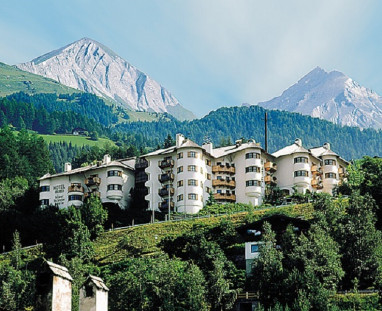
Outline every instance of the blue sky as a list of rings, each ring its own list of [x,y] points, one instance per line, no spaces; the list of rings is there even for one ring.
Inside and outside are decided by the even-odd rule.
[[[311,1],[303,0],[276,1],[238,0],[123,0],[119,1],[83,0],[48,1],[44,0],[25,0],[11,1],[0,0],[0,61],[9,64],[25,62],[84,37],[88,37],[103,43],[129,62],[155,79],[170,91],[184,106],[200,116],[222,106],[236,106],[246,103],[255,104],[275,97],[315,67],[319,66],[328,71],[336,69],[343,72],[358,82],[382,95],[382,2],[378,0],[329,0]]]

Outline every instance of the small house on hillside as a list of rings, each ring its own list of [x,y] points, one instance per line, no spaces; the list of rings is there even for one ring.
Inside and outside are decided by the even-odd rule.
[[[78,135],[87,136],[88,132],[86,129],[80,128],[74,128],[72,131],[72,135]]]
[[[108,311],[108,292],[109,290],[101,278],[94,276],[90,275],[80,290],[79,307],[79,311]]]

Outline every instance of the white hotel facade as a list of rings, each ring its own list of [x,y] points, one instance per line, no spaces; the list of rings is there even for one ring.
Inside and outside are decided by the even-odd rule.
[[[303,147],[301,140],[297,139],[295,143],[272,154],[267,153],[253,140],[243,143],[240,139],[232,146],[213,148],[211,143],[199,145],[177,133],[175,146],[155,151],[136,158],[113,161],[106,155],[103,161],[93,165],[72,170],[68,163],[63,173],[52,175],[47,174],[40,179],[40,199],[42,205],[54,204],[63,207],[71,205],[80,206],[85,198],[92,193],[100,197],[103,203],[116,203],[124,208],[128,207],[133,189],[143,193],[149,209],[167,212],[169,208],[173,211],[184,213],[196,213],[202,209],[212,193],[216,201],[222,203],[250,203],[254,205],[261,205],[268,185],[276,185],[287,194],[291,194],[295,189],[300,192],[313,191],[331,193],[333,188],[341,182],[345,175],[345,167],[349,164],[330,149],[330,144],[308,150]]]

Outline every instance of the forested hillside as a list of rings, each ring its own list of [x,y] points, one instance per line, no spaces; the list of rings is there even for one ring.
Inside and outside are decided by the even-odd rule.
[[[301,138],[304,146],[308,148],[321,145],[325,142],[331,143],[332,149],[347,159],[361,158],[363,155],[382,156],[382,132],[370,129],[361,131],[358,127],[341,127],[330,122],[295,113],[291,113],[283,111],[268,111],[269,151],[273,152],[292,143],[297,138]],[[203,118],[189,122],[180,122],[174,119],[169,122],[135,122],[120,124],[115,129],[119,131],[142,134],[152,146],[163,140],[169,134],[181,133],[201,144],[205,139],[210,139],[214,144],[221,145],[229,144],[240,138],[254,139],[264,147],[264,114],[266,110],[258,106],[240,107],[222,108],[212,112]]]

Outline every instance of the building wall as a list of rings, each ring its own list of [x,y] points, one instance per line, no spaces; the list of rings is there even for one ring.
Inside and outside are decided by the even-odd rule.
[[[120,204],[121,207],[126,208],[131,200],[130,190],[134,187],[134,175],[132,171],[118,166],[111,165],[111,166],[99,168],[67,175],[58,176],[41,180],[40,183],[40,187],[49,186],[51,191],[44,191],[40,192],[40,200],[49,199],[49,204],[56,205],[60,208],[67,207],[71,205],[79,206],[82,205],[86,192],[99,191],[101,200],[104,203],[110,202]],[[100,185],[89,187],[85,185],[86,178],[96,175],[101,179]],[[80,184],[84,191],[69,192],[69,189],[72,183]],[[120,176],[107,177],[107,172],[111,170],[123,171],[121,178]],[[113,184],[122,185],[122,190],[108,190],[107,186]],[[69,200],[69,195],[78,195],[82,198],[79,200]]]

